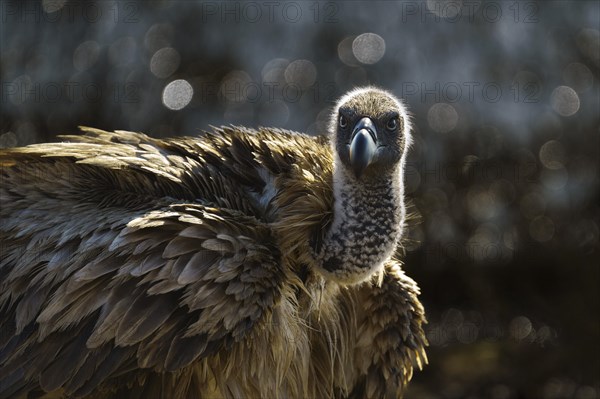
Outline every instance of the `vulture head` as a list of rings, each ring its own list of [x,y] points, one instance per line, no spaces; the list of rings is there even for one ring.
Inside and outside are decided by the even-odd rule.
[[[351,177],[358,181],[368,182],[399,167],[410,141],[410,126],[407,113],[403,104],[388,92],[374,88],[367,88],[350,92],[339,100],[332,116],[331,129],[333,136],[334,153],[339,157],[338,163],[343,167],[346,176]]]
[[[403,178],[403,171],[407,150],[411,142],[409,117],[404,105],[390,93],[372,86],[352,91],[341,98],[336,105],[331,117],[330,132],[334,164],[333,186],[334,196],[333,222],[317,255],[318,269],[326,278],[345,284],[354,284],[365,280],[382,270],[384,262],[391,257],[400,239],[405,216]]]

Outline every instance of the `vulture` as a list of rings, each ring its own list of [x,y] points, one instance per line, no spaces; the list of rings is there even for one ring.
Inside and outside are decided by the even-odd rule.
[[[327,134],[317,137],[274,128],[220,127],[193,137],[159,139],[128,131],[109,132],[82,126],[82,135],[62,136],[63,141],[0,150],[0,250],[0,398],[400,398],[415,368],[426,363],[425,315],[416,283],[402,272],[400,256],[407,217],[403,181],[404,165],[411,140],[410,121],[404,104],[382,88],[366,87],[347,92],[334,106]]]

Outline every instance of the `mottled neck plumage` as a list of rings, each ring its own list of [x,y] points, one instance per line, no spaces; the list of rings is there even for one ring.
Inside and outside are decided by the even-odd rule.
[[[355,283],[368,278],[383,267],[383,262],[391,256],[395,249],[401,235],[405,212],[403,202],[402,169],[400,165],[383,175],[360,180],[338,163],[334,171],[334,216],[332,225],[325,237],[320,255],[321,266],[326,273],[331,273],[334,278],[340,282]]]

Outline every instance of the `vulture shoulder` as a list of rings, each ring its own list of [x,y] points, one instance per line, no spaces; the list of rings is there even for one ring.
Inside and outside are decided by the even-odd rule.
[[[199,361],[241,342],[253,342],[253,335],[275,324],[285,329],[285,314],[274,311],[293,299],[297,278],[285,267],[275,230],[268,225],[292,199],[278,195],[279,186],[298,184],[298,190],[307,189],[301,182],[291,183],[293,176],[316,175],[327,170],[317,161],[324,149],[314,139],[281,131],[252,131],[224,127],[197,139],[181,138],[158,141],[142,134],[120,131],[113,133],[85,128],[86,136],[64,136],[67,142],[44,144],[0,151],[1,250],[0,257],[0,317],[3,338],[0,342],[0,397],[15,397],[31,391],[59,391],[69,396],[83,396],[96,391],[110,391],[124,375],[133,381],[148,377],[144,372],[184,371],[190,363]],[[286,353],[280,348],[272,348],[273,357]],[[202,385],[207,375],[189,380]],[[237,365],[230,361],[229,372]]]

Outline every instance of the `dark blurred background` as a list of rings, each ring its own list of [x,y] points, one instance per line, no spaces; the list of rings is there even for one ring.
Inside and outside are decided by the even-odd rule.
[[[408,161],[407,190],[422,221],[411,226],[405,269],[420,285],[429,320],[428,328],[430,365],[414,376],[407,398],[568,398],[585,399],[600,398],[599,143],[600,1],[414,1],[285,2],[91,1],[0,1],[0,54],[1,102],[0,147],[20,146],[55,139],[56,134],[76,132],[77,125],[143,131],[153,136],[194,135],[211,125],[232,124],[275,126],[316,134],[325,133],[327,113],[336,98],[350,88],[370,84],[381,86],[404,98],[413,114],[415,142]]]

